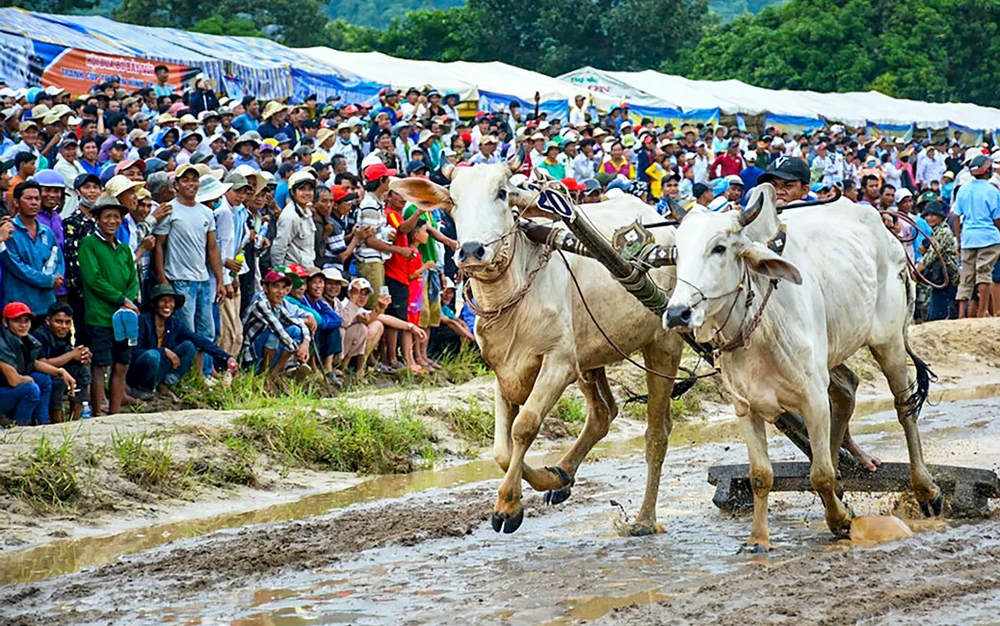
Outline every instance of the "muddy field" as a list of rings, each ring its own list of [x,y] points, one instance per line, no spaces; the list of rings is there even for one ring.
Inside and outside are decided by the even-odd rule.
[[[488,523],[499,475],[491,461],[452,462],[433,471],[355,481],[345,489],[261,509],[193,520],[158,520],[160,525],[49,543],[0,555],[0,624],[237,624],[244,626],[324,624],[573,624],[587,622],[627,625],[666,624],[997,624],[1000,601],[1000,516],[971,524],[906,518],[914,537],[874,546],[833,541],[823,524],[821,504],[812,494],[773,493],[771,503],[772,554],[762,557],[737,554],[749,530],[749,517],[724,515],[710,504],[714,489],[704,480],[709,465],[745,462],[746,452],[730,419],[706,402],[710,413],[677,426],[673,434],[657,513],[667,532],[640,540],[619,537],[614,527],[635,513],[641,498],[644,469],[640,423],[625,419],[582,468],[569,502],[546,508],[535,493],[526,496],[526,522],[515,535],[495,535]],[[973,399],[1000,396],[997,355],[1000,326],[953,324],[932,333],[920,328],[920,341],[943,380],[920,422],[927,462],[1000,469],[1000,399]],[[905,444],[893,413],[876,412],[855,419],[853,429],[862,444],[887,461],[905,461]],[[901,514],[913,510],[894,495],[848,494],[848,501],[858,515]],[[858,412],[886,409],[886,400],[866,361],[855,363],[867,386]],[[781,437],[770,438],[772,460],[800,460],[800,454]],[[554,451],[529,460],[549,464],[559,457]],[[468,397],[466,390],[452,390],[452,397]]]
[[[497,480],[482,481],[481,466],[452,470],[452,482],[471,481],[466,486],[425,489],[397,498],[385,498],[294,521],[256,525],[177,542],[77,573],[6,587],[0,595],[0,615],[9,624],[172,623],[275,625],[326,623],[379,624],[441,624],[460,614],[464,624],[569,624],[587,620],[618,624],[848,624],[861,623],[990,624],[1000,606],[1000,519],[961,525],[934,520],[907,520],[917,533],[907,540],[873,547],[833,541],[823,527],[821,506],[810,494],[776,494],[772,500],[772,530],[776,548],[768,558],[736,554],[750,526],[747,517],[723,515],[710,505],[712,489],[703,479],[708,462],[741,462],[745,451],[720,428],[705,439],[678,443],[671,451],[659,512],[667,533],[644,539],[621,539],[614,531],[615,520],[636,510],[644,467],[635,441],[608,446],[586,467],[570,501],[558,507],[542,507],[537,496],[529,496],[525,526],[512,536],[494,535],[487,520]],[[923,426],[929,460],[998,469],[1000,426],[991,419],[1000,406],[996,399],[944,403],[928,410]],[[906,452],[892,414],[879,413],[860,420],[861,441],[886,460],[902,460]],[[896,498],[851,494],[848,499],[859,515],[896,511]],[[776,460],[798,457],[789,444],[773,439],[771,452]]]

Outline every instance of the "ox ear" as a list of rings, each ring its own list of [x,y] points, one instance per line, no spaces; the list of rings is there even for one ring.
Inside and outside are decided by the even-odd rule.
[[[797,285],[802,285],[802,275],[794,265],[766,247],[759,244],[750,244],[743,250],[742,255],[746,261],[750,270],[772,279],[786,280]]]
[[[448,189],[425,179],[415,178],[408,178],[404,179],[395,179],[390,182],[389,189],[421,208],[435,209],[442,208],[450,211],[453,205]]]

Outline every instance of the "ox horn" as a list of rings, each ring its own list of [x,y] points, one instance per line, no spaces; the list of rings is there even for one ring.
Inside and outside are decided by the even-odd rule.
[[[755,197],[746,208],[740,211],[739,220],[740,227],[745,227],[753,222],[759,215],[763,207],[764,201],[764,195],[762,191],[758,191]]]
[[[508,159],[507,164],[512,175],[521,171],[522,161],[519,154],[517,154]]]

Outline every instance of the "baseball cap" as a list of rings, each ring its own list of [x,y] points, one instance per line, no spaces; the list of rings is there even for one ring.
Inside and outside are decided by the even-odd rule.
[[[737,175],[729,175],[724,178],[730,185],[734,185],[745,186],[744,181]]]
[[[601,183],[594,178],[589,178],[583,181],[584,189],[585,193],[588,194],[595,192],[600,192],[602,189]]]
[[[27,315],[34,315],[28,305],[22,302],[11,302],[4,307],[2,312],[5,319],[15,319]]]
[[[974,173],[988,167],[992,167],[992,160],[988,155],[981,154],[976,156],[970,161],[969,166],[970,171]]]
[[[362,291],[374,291],[369,281],[361,276],[350,281],[349,286],[349,290],[352,290],[359,287]]]
[[[895,196],[895,202],[897,205],[903,200],[907,198],[912,198],[913,196],[912,192],[908,189],[904,187],[896,191]]]
[[[264,284],[268,284],[286,281],[291,285],[293,280],[288,276],[273,269],[267,273],[263,279]]]
[[[334,202],[344,202],[354,200],[358,198],[359,195],[349,190],[345,187],[341,185],[333,185],[331,189]]]
[[[562,184],[570,191],[582,191],[586,189],[586,185],[582,184],[571,177],[567,177],[562,179],[561,180]]]
[[[366,181],[371,182],[384,178],[397,175],[397,170],[388,168],[382,163],[376,163],[370,165],[363,170],[363,175]]]
[[[413,174],[417,172],[422,170],[426,171],[429,169],[426,163],[420,160],[411,160],[406,167],[406,174]]]
[[[101,182],[99,177],[95,174],[89,173],[84,173],[79,175],[74,179],[73,186],[73,190],[79,190],[84,184],[93,183],[100,186]]]
[[[781,156],[774,160],[769,166],[766,172],[760,176],[759,183],[771,182],[778,178],[789,181],[800,181],[805,183],[809,182],[811,174],[809,167],[803,160],[785,156]]]

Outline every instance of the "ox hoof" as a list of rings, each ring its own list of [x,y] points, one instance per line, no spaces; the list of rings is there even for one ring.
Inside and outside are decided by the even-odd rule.
[[[662,532],[655,523],[647,522],[635,522],[627,526],[627,534],[631,537],[639,537],[650,536]]]
[[[926,517],[933,517],[941,515],[943,508],[943,492],[939,491],[937,497],[932,500],[920,502],[920,506],[923,513]]]
[[[515,532],[519,528],[523,521],[524,515],[523,509],[520,509],[515,515],[511,516],[505,513],[494,512],[491,519],[492,528],[496,532],[502,531],[506,534],[510,534]]]
[[[560,467],[556,466],[544,467],[544,469],[558,476],[563,486],[558,489],[546,491],[543,497],[543,502],[547,505],[558,505],[567,500],[571,494],[571,488],[574,483],[573,478],[564,470]]]
[[[767,554],[771,551],[768,546],[761,544],[747,542],[743,544],[737,554]]]

